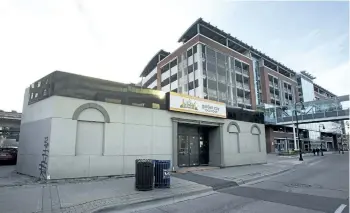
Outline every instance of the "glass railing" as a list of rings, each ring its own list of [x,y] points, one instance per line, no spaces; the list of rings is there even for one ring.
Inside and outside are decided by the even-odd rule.
[[[249,74],[248,70],[244,70],[243,68],[243,74],[247,75],[248,77],[249,75]]]
[[[249,99],[245,99],[244,102],[246,104],[251,104],[251,100]]]
[[[244,102],[244,98],[242,97],[237,97],[237,102],[239,103],[243,103]]]
[[[243,89],[243,83],[236,82],[236,87],[239,88]]]
[[[243,85],[244,89],[249,90],[250,90],[250,88],[248,84],[245,84]]]
[[[217,98],[217,91],[216,90],[208,89],[208,93],[209,97],[213,97]]]
[[[221,83],[226,83],[226,76],[218,75],[218,81],[223,82]]]
[[[216,73],[211,72],[207,72],[207,75],[208,79],[215,80],[217,79]]]

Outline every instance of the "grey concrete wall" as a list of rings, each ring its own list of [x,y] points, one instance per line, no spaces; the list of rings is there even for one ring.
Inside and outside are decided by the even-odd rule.
[[[256,124],[247,122],[233,121],[237,124],[238,128],[229,125],[232,120],[226,119],[223,128],[223,133],[224,141],[223,139],[224,166],[232,166],[249,164],[266,163],[267,159],[265,136],[265,128],[263,124]],[[260,134],[257,130],[256,127],[258,127],[260,131]],[[239,148],[238,150],[237,139],[239,144]],[[232,130],[232,133],[228,132]]]
[[[209,165],[212,166],[221,166],[221,140],[221,136],[220,127],[215,127],[209,131]]]
[[[44,144],[45,140],[45,137],[48,137],[48,143],[50,143],[51,119],[44,119],[38,121],[28,122],[21,125],[19,145],[17,159],[17,164],[16,168],[17,172],[25,174],[36,177],[40,177],[41,172],[40,171],[40,165],[42,163],[43,168],[46,171],[42,171],[46,174],[48,161],[49,159],[43,159],[42,153],[43,154],[48,154],[50,153],[43,150],[51,148],[49,147],[45,148]],[[43,160],[46,162],[41,163]]]

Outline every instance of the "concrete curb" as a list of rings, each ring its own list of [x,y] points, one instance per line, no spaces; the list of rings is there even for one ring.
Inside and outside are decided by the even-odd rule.
[[[296,165],[290,168],[286,169],[276,172],[269,174],[254,178],[245,180],[235,181],[238,185],[242,185],[252,182],[262,179],[269,177],[276,176],[280,174],[286,173],[287,172],[291,170],[297,166],[299,165]]]
[[[210,186],[208,188],[195,191],[188,192],[174,195],[170,195],[162,197],[156,198],[151,198],[134,202],[130,202],[121,204],[120,205],[116,204],[111,204],[103,206],[98,207],[91,210],[85,211],[84,212],[94,213],[98,213],[114,211],[125,211],[147,206],[148,205],[156,205],[161,203],[165,203],[170,204],[190,199],[193,199],[199,197],[207,196],[215,192],[213,190]]]

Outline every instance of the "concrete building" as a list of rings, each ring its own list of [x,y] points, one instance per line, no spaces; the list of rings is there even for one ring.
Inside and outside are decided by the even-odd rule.
[[[249,164],[266,163],[265,133],[262,113],[255,112],[239,109],[229,109],[224,103],[178,94],[148,89],[56,71],[35,82],[25,91],[23,107],[17,168],[17,172],[45,179],[53,179],[135,174],[135,159],[149,159],[171,160],[172,167],[175,171],[180,167],[206,165],[222,167]]]
[[[334,98],[336,95],[313,83],[314,78],[305,72],[298,73],[251,46],[199,18],[183,34],[179,40],[181,46],[171,53],[161,50],[154,56],[142,72],[143,87],[157,89],[166,92],[170,91],[225,103],[229,107],[235,107],[249,109],[254,109],[290,105],[300,101],[309,101],[321,98]],[[296,139],[296,129],[292,126],[265,125],[267,152],[274,152],[280,150],[299,149]],[[307,124],[300,126],[301,135],[306,136],[304,146],[309,150],[313,141],[320,142],[320,123],[316,124]],[[333,138],[336,129],[341,124],[333,122],[322,123],[321,131],[328,134],[327,139]],[[331,150],[337,144],[333,139],[330,145],[327,140],[327,145]]]

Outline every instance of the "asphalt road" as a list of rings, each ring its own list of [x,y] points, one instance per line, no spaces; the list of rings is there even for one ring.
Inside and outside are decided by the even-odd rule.
[[[349,156],[347,152],[342,155],[337,154],[329,155],[322,157],[312,163],[300,165],[291,171],[271,178],[255,182],[248,185],[231,187],[221,189],[217,189],[216,193],[206,196],[176,203],[174,204],[154,206],[149,209],[144,209],[130,212],[145,213],[165,213],[184,212],[188,213],[195,212],[205,213],[213,212],[217,213],[226,212],[231,212],[280,213],[297,213],[344,212],[349,212]]]

